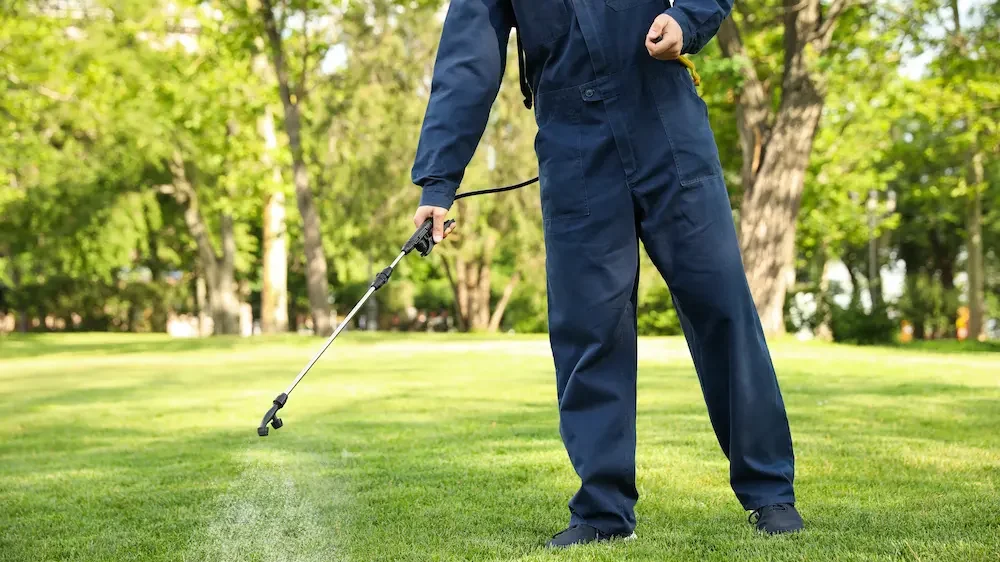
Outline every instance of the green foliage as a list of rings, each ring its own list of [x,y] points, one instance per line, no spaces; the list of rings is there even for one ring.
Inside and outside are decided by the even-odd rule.
[[[888,316],[888,310],[884,307],[876,307],[869,311],[864,310],[859,304],[853,303],[845,309],[835,306],[831,308],[831,329],[834,341],[862,345],[870,345],[891,343],[898,332],[897,324]]]
[[[21,0],[0,7],[0,277],[7,301],[34,315],[77,313],[90,325],[110,329],[158,329],[167,310],[191,310],[190,281],[199,270],[198,252],[178,201],[163,190],[172,181],[168,160],[180,156],[195,188],[212,248],[221,253],[221,217],[234,218],[236,280],[260,291],[263,196],[281,189],[294,209],[290,174],[273,175],[290,168],[286,136],[279,132],[277,149],[266,150],[256,123],[268,108],[280,119],[280,102],[256,2],[96,0],[84,14],[38,9],[55,3]],[[801,204],[796,243],[798,284],[818,295],[824,262],[841,258],[861,282],[866,276],[868,238],[878,240],[878,263],[906,262],[908,288],[899,311],[933,333],[949,333],[960,297],[952,282],[965,266],[969,198],[977,193],[982,199],[988,311],[1000,316],[1000,157],[1000,91],[996,87],[1000,49],[1000,2],[975,3],[956,32],[950,6],[918,1],[899,6],[878,3],[855,6],[839,16],[831,50],[808,61],[822,71],[825,105]],[[286,62],[301,114],[303,149],[320,214],[334,306],[343,315],[368,285],[372,260],[378,270],[412,230],[409,218],[420,194],[408,181],[440,29],[441,1],[367,0],[363,2],[284,1]],[[409,262],[394,277],[393,291],[376,297],[384,315],[410,307],[454,309],[454,298],[443,264],[488,260],[491,307],[514,276],[519,276],[500,329],[545,331],[544,253],[537,188],[518,192],[461,202],[453,211],[460,230],[432,259]],[[714,41],[695,57],[729,186],[738,191],[741,165],[735,102],[742,86],[741,66],[752,64],[776,106],[781,96],[785,44],[781,2],[772,0],[736,10],[748,58],[724,58]],[[504,84],[462,189],[513,183],[535,174],[533,118],[521,104],[512,40]],[[665,286],[645,259],[640,284],[639,332],[675,335],[681,332]],[[287,216],[290,316],[308,312],[301,220],[294,210]],[[968,163],[973,152],[984,156],[985,181],[969,181]],[[901,65],[922,52],[929,61],[921,75],[900,73]],[[874,228],[870,228],[864,202],[870,189],[881,195]],[[891,213],[884,203],[888,191],[896,193],[896,208]],[[815,328],[823,314],[793,322]],[[167,282],[180,277],[181,296]]]
[[[682,334],[681,326],[668,289],[664,284],[658,283],[647,293],[640,298],[637,322],[639,335],[661,336]]]
[[[953,336],[955,331],[955,319],[960,302],[959,291],[953,287],[945,287],[940,278],[926,273],[918,273],[907,276],[904,293],[897,305],[901,318],[911,322],[915,329],[915,337],[922,338],[928,336],[932,338],[949,337]]]

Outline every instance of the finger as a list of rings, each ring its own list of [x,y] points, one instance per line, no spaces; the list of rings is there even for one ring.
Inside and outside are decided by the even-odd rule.
[[[426,207],[418,207],[413,218],[414,226],[419,227],[426,221],[428,210]]]
[[[646,46],[651,56],[658,57],[667,53],[671,48],[674,42],[670,37],[666,37],[657,43],[647,40]]]
[[[658,16],[652,23],[647,34],[647,39],[650,41],[654,41],[656,38],[661,36],[666,23],[666,19]]]
[[[668,60],[677,58],[680,54],[681,46],[679,40],[671,34],[663,39],[660,43],[654,45],[650,52],[653,57],[662,60]]]
[[[443,225],[445,216],[445,212],[443,210],[439,211],[435,210],[433,214],[433,236],[435,243],[440,242],[443,238]]]
[[[650,39],[646,39],[645,46],[649,54],[654,57],[660,53],[665,47],[662,42],[658,43],[653,43]]]
[[[444,234],[444,238],[450,235],[455,229],[457,224],[453,223],[445,230]]]

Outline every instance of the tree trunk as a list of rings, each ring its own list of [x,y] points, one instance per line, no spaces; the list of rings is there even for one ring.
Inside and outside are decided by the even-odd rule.
[[[491,263],[484,258],[478,264],[477,284],[471,288],[476,302],[476,314],[472,323],[474,331],[484,331],[488,329],[490,318],[490,308],[491,286],[490,282],[491,274]]]
[[[883,308],[884,304],[884,294],[882,286],[881,271],[881,264],[879,258],[880,239],[873,235],[869,249],[871,266],[869,268],[868,282],[872,311]]]
[[[495,332],[499,329],[505,309],[509,302],[515,288],[519,282],[520,278],[519,272],[515,272],[511,279],[505,287],[501,298],[498,302],[489,321],[488,332]]]
[[[240,303],[236,293],[235,270],[235,242],[232,217],[228,213],[221,216],[221,235],[223,251],[223,257],[217,268],[217,285],[210,293],[210,301],[213,311],[213,319],[216,334],[239,334]]]
[[[154,230],[151,214],[154,205],[159,205],[155,198],[150,201],[143,202],[143,217],[145,222],[147,233],[148,256],[145,262],[150,271],[151,280],[154,286],[160,282],[164,266],[159,256],[159,243],[160,233]],[[158,298],[154,300],[150,322],[152,332],[165,332],[168,314],[165,298]]]
[[[16,315],[16,330],[23,334],[28,332],[30,323],[28,311],[23,301],[23,295],[19,295],[20,304],[17,308]],[[15,263],[12,267],[11,277],[12,277],[13,288],[15,291],[22,290],[21,283],[21,276],[20,269]]]
[[[969,295],[968,299],[969,307],[969,338],[974,341],[984,335],[985,298],[984,267],[984,252],[982,240],[982,206],[981,187],[984,181],[983,154],[978,150],[971,159],[969,179],[970,199],[968,222],[968,277]]]
[[[263,260],[261,302],[261,332],[266,333],[280,333],[288,331],[287,263],[288,258],[285,201],[280,170],[272,156],[277,148],[277,144],[273,117],[270,107],[266,107],[264,115],[258,120],[258,128],[265,142],[265,150],[262,158],[264,166],[273,168],[273,181],[272,192],[266,195],[263,223]]]
[[[474,282],[470,279],[469,292],[471,301],[475,303],[474,310],[470,310],[470,325],[473,330],[478,331],[488,330],[490,321],[491,275],[492,257],[496,242],[496,238],[492,234],[487,236],[477,260],[470,263],[475,273]]]
[[[914,336],[919,339],[924,340],[928,339],[928,332],[927,328],[926,315],[918,315],[912,319]],[[911,274],[908,271],[906,278],[907,291],[911,296],[917,294],[917,289],[919,278],[917,273]]]
[[[459,285],[451,271],[451,267],[447,258],[442,256],[441,262],[445,271],[446,277],[452,290],[454,296],[453,303],[456,322],[459,331],[466,331],[467,327],[458,296],[459,292]]]
[[[943,235],[936,230],[932,229],[929,233],[928,240],[931,252],[931,260],[933,269],[928,272],[933,279],[933,273],[937,272],[940,277],[940,281],[944,289],[949,290],[954,289],[955,270],[956,260],[955,251],[952,244],[948,243],[947,238],[947,234]],[[946,240],[941,240],[943,236]]]
[[[238,333],[239,308],[234,279],[235,241],[231,216],[225,213],[221,218],[221,228],[223,255],[221,260],[216,254],[208,234],[208,229],[201,213],[197,193],[187,177],[183,161],[179,154],[175,154],[168,164],[173,177],[173,184],[171,193],[183,208],[184,221],[198,248],[199,269],[203,272],[207,294],[208,306],[213,322],[213,335]]]
[[[771,334],[784,332],[784,310],[785,296],[788,286],[787,270],[794,258],[796,223],[813,139],[822,107],[822,100],[805,94],[801,100],[792,99],[787,102],[790,106],[781,110],[772,137],[767,143],[763,162],[752,186],[746,186],[740,210],[741,251],[748,280],[765,332]]]
[[[285,131],[288,136],[293,165],[293,180],[295,185],[297,205],[303,221],[303,234],[306,257],[306,282],[315,333],[328,336],[332,331],[328,293],[327,264],[322,244],[320,219],[313,200],[308,173],[301,144],[301,129],[299,108],[300,96],[293,96],[286,67],[282,36],[275,19],[271,0],[262,0],[260,11],[272,51],[272,61],[278,81],[279,91],[283,106]]]
[[[198,324],[198,335],[201,336],[211,335],[208,324],[210,317],[208,313],[208,294],[207,283],[205,279],[205,272],[199,267],[196,272],[195,285],[195,294]]]
[[[824,260],[819,287],[819,294],[817,300],[817,311],[821,316],[817,325],[816,332],[817,339],[824,341],[832,341],[832,331],[830,326],[831,314],[829,306],[835,305],[830,294],[830,280],[833,262],[828,258]]]
[[[452,286],[456,304],[456,312],[459,328],[464,331],[482,331],[489,330],[493,319],[490,313],[490,299],[491,251],[487,250],[483,254],[472,260],[467,260],[460,256],[455,258],[455,277],[453,278],[449,267],[446,263],[446,273]]]
[[[461,329],[468,332],[471,328],[470,321],[470,307],[467,280],[467,265],[465,261],[461,256],[457,256],[455,262],[456,277],[455,284],[455,294],[458,310],[458,315],[461,322]]]
[[[858,306],[860,295],[860,277],[857,273],[857,271],[847,254],[842,258],[842,262],[847,270],[851,281],[850,303],[850,307]]]
[[[776,113],[771,110],[771,96],[752,65],[742,65],[743,83],[738,102],[738,127],[743,163],[742,175],[743,191],[739,227],[744,266],[765,333],[784,333],[784,311],[785,295],[789,285],[789,269],[794,263],[795,231],[806,171],[825,96],[821,75],[809,62],[829,47],[835,21],[845,7],[845,0],[833,0],[821,19],[819,0],[784,0],[784,70],[781,86],[781,100]],[[731,58],[748,58],[734,18],[726,18],[719,29],[718,39],[724,55]]]

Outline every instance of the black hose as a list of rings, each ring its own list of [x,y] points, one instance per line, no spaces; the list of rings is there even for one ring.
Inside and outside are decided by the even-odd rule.
[[[539,181],[539,177],[537,176],[529,180],[516,184],[500,187],[480,190],[468,192],[456,195],[455,200],[460,199],[465,197],[509,191],[521,188],[530,185]]]

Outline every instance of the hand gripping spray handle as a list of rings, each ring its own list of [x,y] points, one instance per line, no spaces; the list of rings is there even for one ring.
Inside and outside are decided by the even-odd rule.
[[[433,218],[428,218],[413,234],[407,242],[402,246],[402,253],[407,254],[414,249],[418,250],[422,257],[426,257],[431,251],[435,245],[432,234],[433,228]],[[449,219],[443,225],[443,230],[447,231],[450,226],[454,224],[454,219]]]

